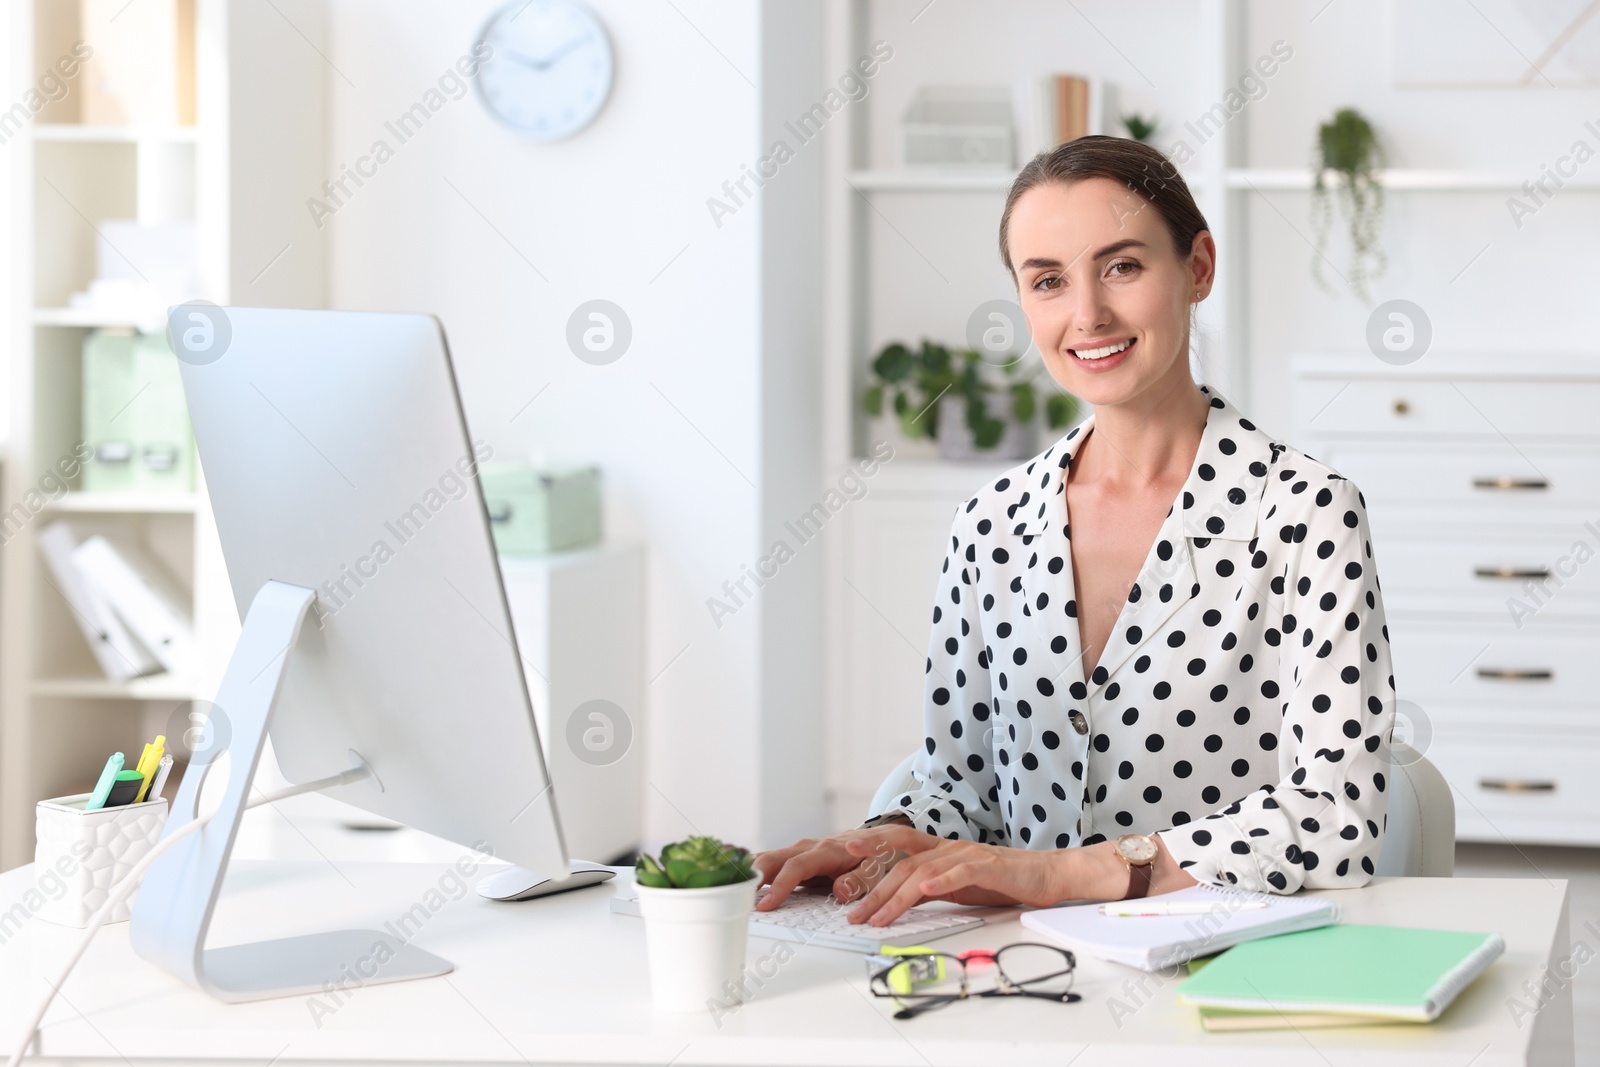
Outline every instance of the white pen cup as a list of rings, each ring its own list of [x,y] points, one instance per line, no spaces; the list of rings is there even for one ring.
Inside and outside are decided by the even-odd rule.
[[[36,811],[35,885],[32,899],[25,897],[24,903],[36,917],[66,927],[85,928],[107,899],[110,889],[129,873],[159,840],[169,807],[165,798],[108,808],[85,810],[90,793],[39,801]],[[112,911],[105,922],[121,922],[130,919],[133,894],[127,895]]]

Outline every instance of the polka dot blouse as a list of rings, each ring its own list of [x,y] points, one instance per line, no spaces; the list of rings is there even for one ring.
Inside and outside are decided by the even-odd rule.
[[[1356,486],[1326,465],[1265,435],[1210,386],[1199,386],[1211,403],[1193,469],[1159,531],[1090,677],[1083,676],[1065,486],[1070,461],[1093,427],[1093,415],[1043,453],[993,482],[957,508],[937,593],[925,680],[925,742],[913,766],[920,789],[899,798],[917,826],[939,836],[1038,849],[1094,844],[1129,832],[1158,833],[1179,864],[1199,881],[1266,892],[1362,885],[1373,875],[1385,822],[1387,757],[1381,746],[1391,727],[1395,695],[1389,642],[1363,497]]]

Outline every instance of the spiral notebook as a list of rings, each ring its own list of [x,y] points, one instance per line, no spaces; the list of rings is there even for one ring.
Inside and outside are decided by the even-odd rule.
[[[1103,915],[1095,903],[1025,912],[1020,919],[1024,926],[1047,938],[1095,958],[1153,971],[1221,951],[1237,944],[1274,935],[1312,929],[1338,921],[1339,905],[1328,898],[1250,893],[1203,884],[1149,899],[1165,903],[1204,903],[1212,905],[1205,913],[1161,916],[1123,917]],[[1265,907],[1239,907],[1264,901]]]

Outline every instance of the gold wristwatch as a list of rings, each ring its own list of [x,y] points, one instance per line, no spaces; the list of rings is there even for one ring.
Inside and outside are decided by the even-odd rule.
[[[1116,853],[1128,867],[1130,878],[1129,888],[1124,899],[1137,899],[1146,896],[1150,889],[1154,871],[1154,862],[1159,852],[1158,844],[1154,836],[1134,833],[1120,836],[1115,843]]]

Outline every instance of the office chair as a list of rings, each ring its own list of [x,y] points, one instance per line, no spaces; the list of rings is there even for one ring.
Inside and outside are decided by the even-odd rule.
[[[1389,808],[1376,873],[1380,876],[1394,875],[1444,877],[1453,876],[1455,843],[1455,820],[1453,796],[1447,781],[1432,763],[1404,742],[1396,741],[1392,743],[1391,771],[1388,782]],[[868,818],[896,806],[899,797],[919,788],[911,767],[916,756],[908,756],[889,773],[877,790],[869,807]]]

